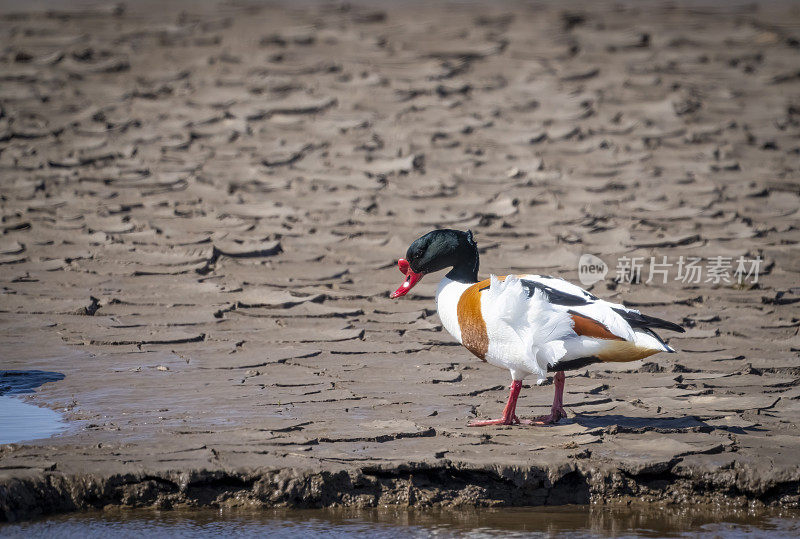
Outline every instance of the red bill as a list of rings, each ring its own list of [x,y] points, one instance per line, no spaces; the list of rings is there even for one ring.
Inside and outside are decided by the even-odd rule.
[[[411,290],[415,284],[421,280],[425,273],[417,273],[411,270],[409,262],[402,258],[398,260],[398,268],[406,277],[406,278],[402,285],[394,292],[390,296],[392,299],[403,296]]]

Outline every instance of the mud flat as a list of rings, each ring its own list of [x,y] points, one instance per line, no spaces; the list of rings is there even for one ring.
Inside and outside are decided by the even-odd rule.
[[[19,520],[50,512],[109,507],[251,506],[316,507],[545,505],[631,501],[796,507],[800,501],[799,212],[800,204],[800,8],[791,2],[712,5],[593,3],[553,4],[322,4],[172,3],[166,8],[139,2],[124,6],[6,6],[0,16],[0,172],[2,176],[0,256],[0,393],[27,386],[26,401],[61,411],[70,427],[58,437],[0,445],[0,519]],[[566,379],[568,420],[550,428],[467,428],[470,419],[497,415],[507,395],[508,373],[477,361],[441,331],[433,300],[436,278],[427,278],[402,302],[387,299],[401,278],[394,265],[412,239],[436,226],[472,228],[482,250],[482,275],[525,270],[576,279],[579,255],[598,254],[611,268],[591,291],[685,325],[689,331],[669,340],[680,353],[627,364],[592,366]],[[681,279],[676,270],[641,285],[613,280],[619,257],[678,261],[680,257],[727,258],[762,259],[758,279]],[[543,415],[552,401],[552,387],[535,385],[522,390],[519,415]]]

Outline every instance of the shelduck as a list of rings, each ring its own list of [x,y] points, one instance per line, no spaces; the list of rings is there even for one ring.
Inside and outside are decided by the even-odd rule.
[[[512,380],[509,397],[501,419],[473,421],[470,426],[525,424],[552,424],[567,416],[563,408],[564,371],[578,369],[597,362],[626,362],[638,360],[660,352],[676,352],[655,333],[654,328],[684,332],[679,325],[600,299],[589,292],[560,278],[537,275],[511,275],[478,281],[479,252],[471,231],[443,229],[430,232],[414,241],[397,265],[406,278],[402,284],[390,297],[397,298],[406,295],[426,274],[452,268],[439,283],[436,293],[437,309],[442,325],[461,344],[480,359],[496,366],[509,369]],[[548,371],[554,371],[555,396],[550,414],[531,421],[518,419],[515,410],[523,379],[534,374],[540,383],[546,379]]]

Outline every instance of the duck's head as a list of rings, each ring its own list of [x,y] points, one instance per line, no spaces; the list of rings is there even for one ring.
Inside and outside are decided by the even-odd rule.
[[[447,274],[448,278],[461,282],[477,282],[477,278],[479,262],[478,250],[471,231],[462,231],[446,229],[432,231],[415,240],[409,247],[405,258],[398,259],[398,268],[406,277],[405,282],[389,297],[394,298],[403,296],[420,281],[425,274],[442,270],[450,267],[454,268]]]

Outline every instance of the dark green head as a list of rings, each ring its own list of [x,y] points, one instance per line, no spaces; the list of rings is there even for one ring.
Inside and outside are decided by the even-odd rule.
[[[447,275],[449,279],[467,283],[477,282],[479,262],[478,250],[471,231],[461,231],[449,229],[431,231],[416,240],[408,248],[405,259],[401,259],[397,262],[401,272],[406,276],[406,281],[390,296],[393,298],[403,296],[421,279],[424,274],[438,271],[448,268],[453,268]]]

